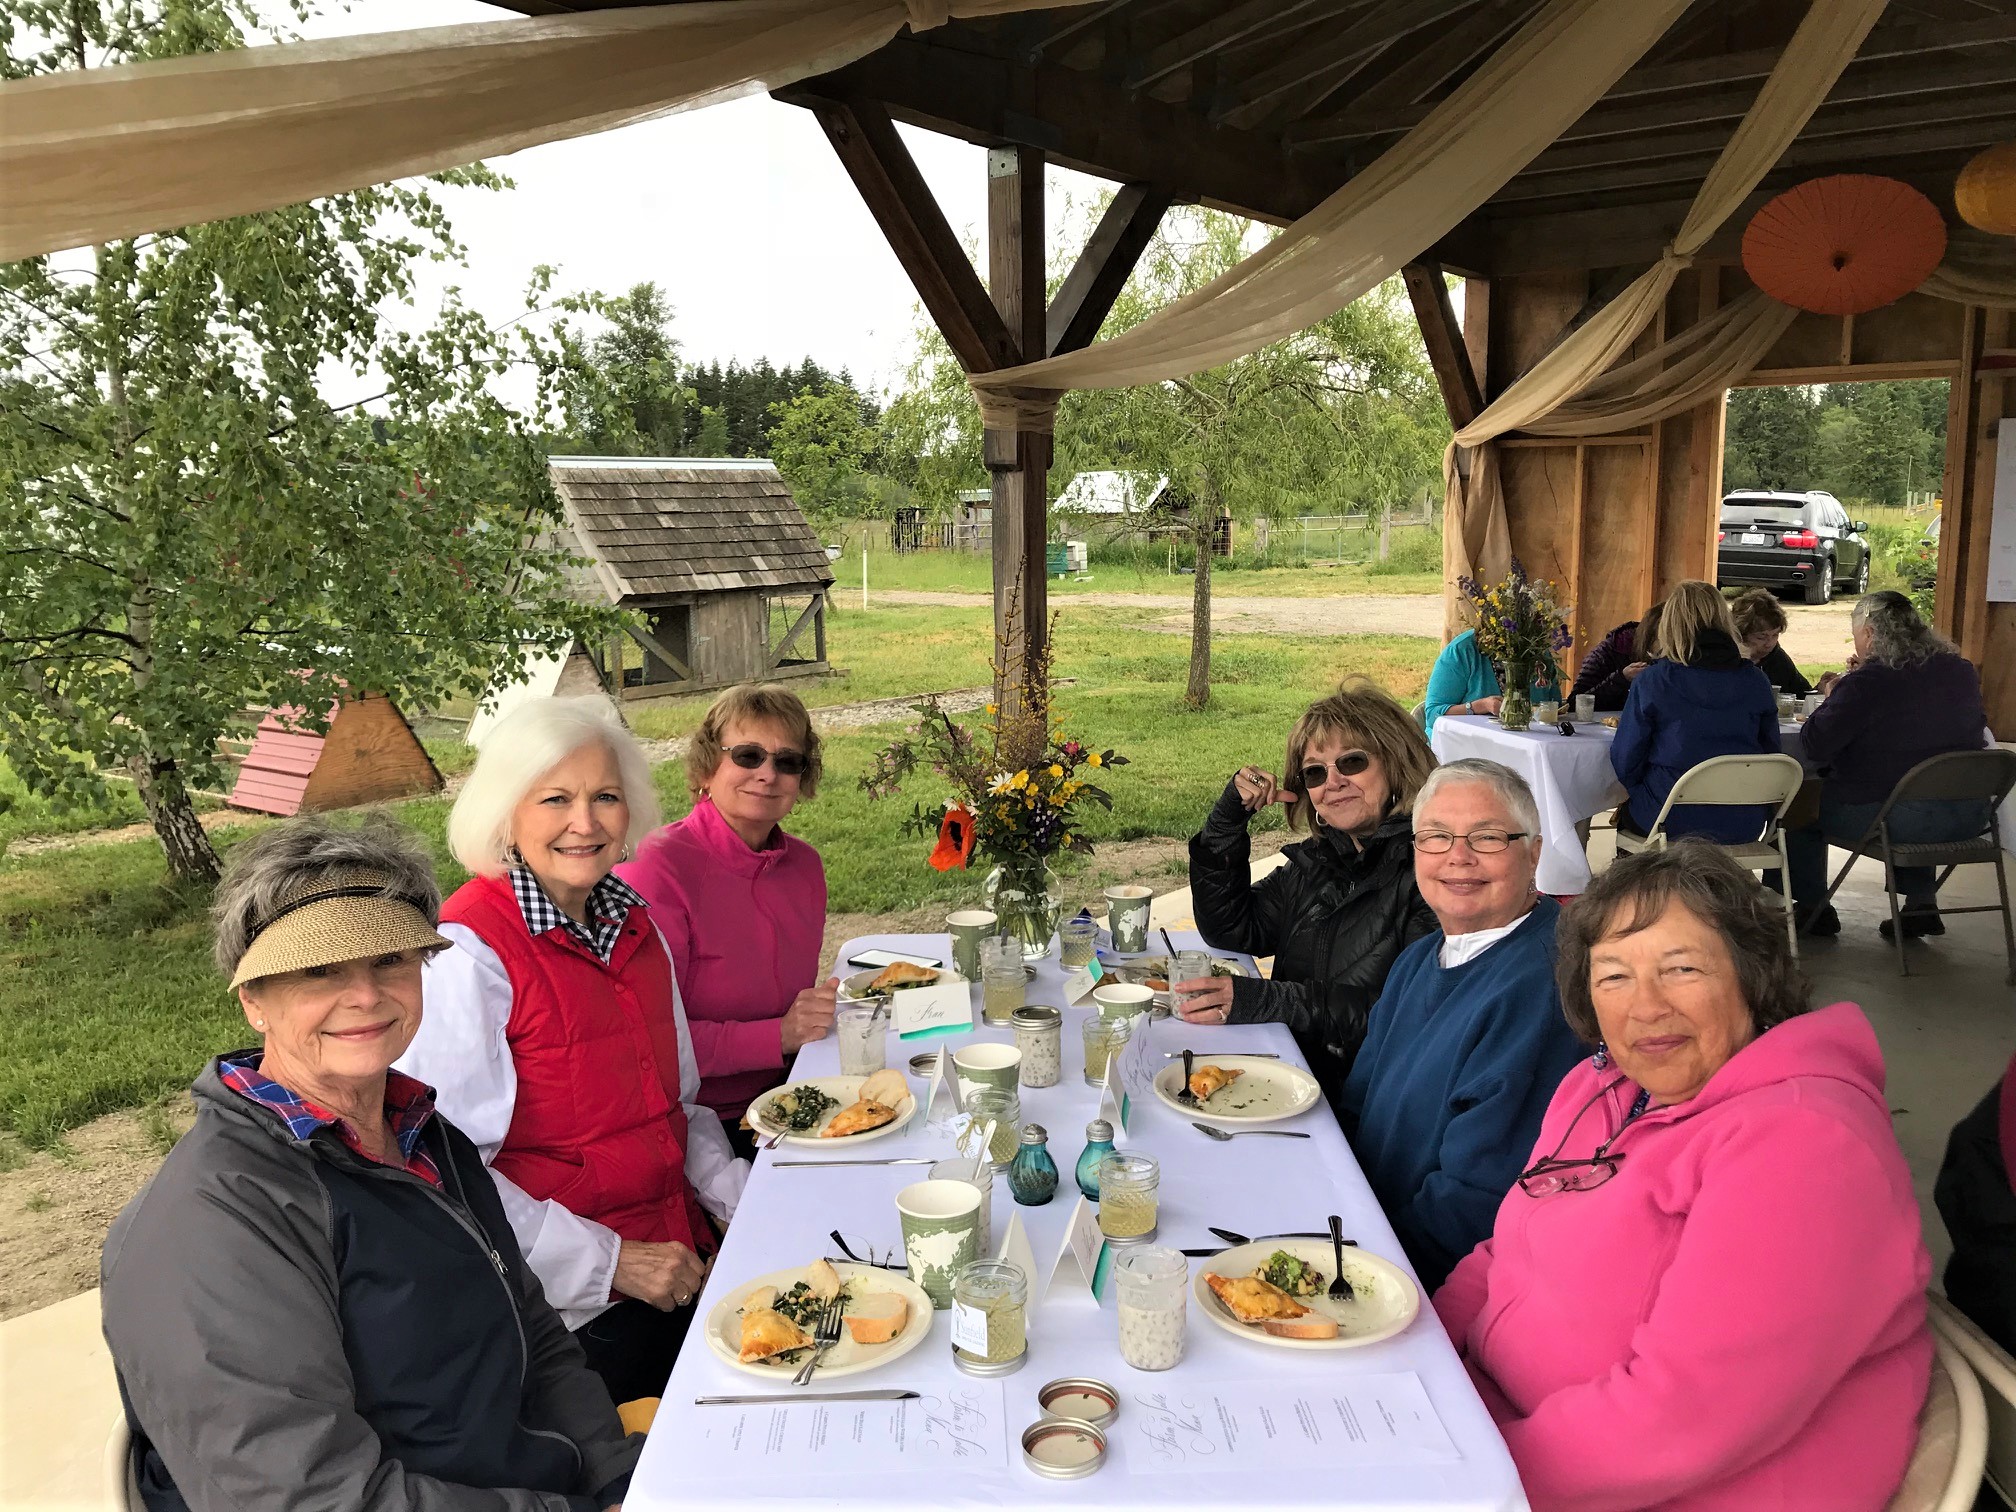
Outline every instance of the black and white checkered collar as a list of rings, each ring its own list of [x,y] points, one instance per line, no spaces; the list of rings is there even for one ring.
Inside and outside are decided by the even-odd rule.
[[[557,930],[563,930],[608,964],[631,909],[645,906],[646,900],[613,872],[598,882],[588,895],[586,909],[593,927],[584,927],[555,905],[529,867],[519,864],[511,866],[508,873],[513,891],[530,934],[535,937]]]

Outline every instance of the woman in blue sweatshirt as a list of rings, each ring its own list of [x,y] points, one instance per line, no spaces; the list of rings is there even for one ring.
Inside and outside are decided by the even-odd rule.
[[[1464,1255],[1492,1233],[1496,1212],[1533,1147],[1543,1115],[1560,1080],[1586,1053],[1564,1018],[1554,978],[1557,904],[1539,895],[1534,884],[1540,847],[1538,811],[1523,779],[1498,763],[1468,758],[1444,765],[1431,775],[1415,801],[1413,836],[1417,885],[1441,927],[1401,951],[1389,974],[1337,1109],[1354,1152],[1424,1285],[1433,1290]]]
[[[1610,760],[1629,797],[1618,821],[1641,834],[1649,832],[1676,781],[1692,767],[1717,756],[1779,753],[1781,747],[1774,689],[1765,673],[1745,658],[1727,602],[1713,585],[1697,579],[1679,583],[1664,603],[1658,634],[1658,659],[1634,680],[1619,720]],[[1666,821],[1668,835],[1696,834],[1727,843],[1756,839],[1770,815],[1768,806],[1709,807],[1689,805],[1676,808]]]

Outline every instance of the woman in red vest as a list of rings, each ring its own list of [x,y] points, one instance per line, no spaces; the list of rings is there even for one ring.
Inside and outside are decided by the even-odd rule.
[[[655,792],[643,754],[604,699],[529,699],[494,726],[448,820],[448,845],[472,877],[442,909],[441,932],[456,944],[428,963],[422,1029],[399,1065],[435,1087],[437,1104],[479,1146],[531,1269],[618,1402],[660,1394],[684,1336],[716,1237],[710,1218],[729,1219],[747,1175],[713,1114],[699,1104],[700,1077],[668,950],[642,897],[610,872],[659,819]]]

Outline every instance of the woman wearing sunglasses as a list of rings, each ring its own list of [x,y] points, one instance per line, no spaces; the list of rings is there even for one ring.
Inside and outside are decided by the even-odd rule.
[[[780,828],[799,800],[815,796],[821,772],[820,739],[800,698],[779,685],[742,684],[724,691],[708,709],[686,752],[686,776],[693,803],[688,815],[651,836],[620,874],[648,900],[670,946],[703,1078],[701,1101],[714,1111],[741,1152],[753,1155],[753,1137],[740,1126],[748,1103],[783,1080],[784,1068],[801,1045],[826,1036],[834,1022],[837,980],[818,980],[828,897],[822,862],[816,849]]]
[[[1913,1449],[1933,1357],[1924,1294],[1931,1273],[1909,1172],[1892,1129],[1877,1038],[1850,1002],[1811,1011],[1777,899],[1714,845],[1685,840],[1619,861],[1567,910],[1557,932],[1559,993],[1570,1025],[1597,1052],[1565,1077],[1549,1106],[1529,1164],[1498,1210],[1494,1234],[1458,1265],[1434,1302],[1505,1436],[1534,1509],[1658,1507],[1683,1512],[1796,1506],[1870,1512],[1889,1506]]]
[[[1192,1023],[1279,1022],[1288,1025],[1327,1092],[1339,1091],[1366,1032],[1366,1019],[1401,948],[1436,927],[1416,886],[1409,846],[1414,798],[1436,761],[1408,711],[1368,683],[1352,683],[1312,705],[1296,723],[1287,741],[1285,786],[1264,769],[1246,766],[1234,775],[1190,847],[1190,879],[1198,928],[1210,946],[1276,958],[1273,978],[1215,978],[1176,983],[1180,1016]],[[1289,828],[1312,827],[1314,838],[1284,848],[1286,864],[1256,882],[1251,878],[1249,821],[1275,804],[1287,805]]]

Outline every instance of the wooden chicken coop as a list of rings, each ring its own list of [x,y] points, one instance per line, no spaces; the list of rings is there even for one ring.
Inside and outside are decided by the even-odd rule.
[[[286,816],[414,797],[441,790],[444,780],[396,704],[379,695],[344,700],[330,708],[326,733],[314,734],[298,706],[267,709],[259,724],[228,801],[233,808]]]

